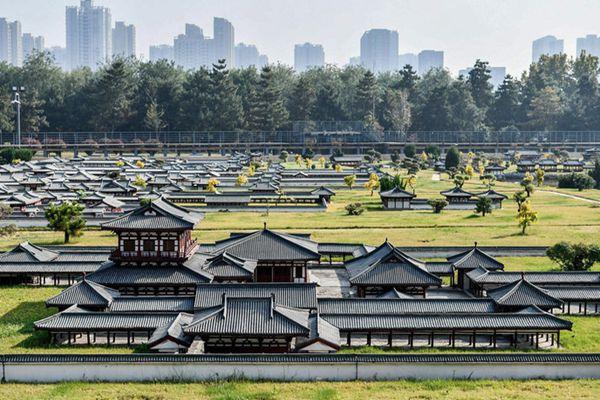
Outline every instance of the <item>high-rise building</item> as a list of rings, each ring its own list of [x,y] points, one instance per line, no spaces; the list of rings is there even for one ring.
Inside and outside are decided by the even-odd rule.
[[[296,44],[294,48],[294,69],[298,72],[302,72],[312,68],[316,68],[323,67],[325,64],[324,58],[325,58],[323,47],[319,44],[306,43],[302,44]]]
[[[423,75],[433,69],[438,68],[440,69],[444,67],[444,51],[428,50],[424,50],[419,53],[418,58],[418,74]]]
[[[357,66],[361,65],[361,63],[360,56],[354,56],[349,58],[348,65],[353,66]]]
[[[104,7],[94,6],[92,0],[81,0],[80,7],[66,7],[66,45],[69,63],[69,69],[77,68],[81,66],[86,66],[96,70],[99,64],[111,58],[112,54],[112,42],[111,19],[110,9]]]
[[[206,67],[210,68],[213,63],[223,60],[229,65],[235,65],[234,30],[233,26],[226,20],[222,18],[214,18],[213,38],[204,36],[202,29],[196,25],[192,24],[186,24],[185,33],[175,37],[173,48],[173,56],[175,63],[187,69],[192,69],[202,67]]]
[[[19,67],[22,66],[23,60],[23,55],[22,34],[21,23],[18,21],[14,21],[8,24],[9,28],[10,42],[10,57],[12,65]]]
[[[259,56],[257,68],[261,69],[269,64],[269,60],[267,55],[261,54]]]
[[[496,90],[502,83],[506,75],[506,67],[488,67],[490,71],[491,79],[490,77],[490,82]],[[459,76],[463,76],[466,80],[468,78],[469,74],[473,67],[463,69],[459,70]]]
[[[406,53],[402,54],[398,54],[398,68],[401,69],[406,65],[410,65],[413,69],[415,71],[419,70],[418,69],[418,57],[416,54],[410,53]]]
[[[149,51],[149,61],[157,61],[162,59],[170,61],[174,61],[174,50],[173,46],[169,45],[164,45],[160,45],[150,46]]]
[[[582,38],[577,38],[576,43],[576,55],[578,56],[585,51],[585,53],[593,56],[600,57],[600,36],[590,34]]]
[[[361,38],[360,49],[360,58],[362,66],[374,73],[379,73],[398,69],[398,32],[385,29],[371,29],[363,34]]]
[[[115,26],[112,30],[112,56],[131,57],[135,57],[136,53],[136,31],[134,25],[128,25],[121,21],[116,21]]]
[[[192,24],[185,24],[185,33],[177,36],[174,40],[174,62],[186,69],[193,69],[208,65],[209,61],[209,46],[211,43],[205,39],[202,29],[196,25]]]
[[[213,55],[214,59],[210,62],[216,62],[219,60],[225,60],[226,64],[232,67],[236,65],[235,60],[235,31],[233,26],[227,19],[216,17],[213,20]]]
[[[65,47],[55,46],[48,49],[50,54],[57,66],[64,70],[69,70],[69,60],[67,51]]]
[[[564,40],[558,39],[554,36],[548,35],[533,41],[532,46],[532,61],[537,62],[542,55],[554,55],[559,54],[564,52]]]
[[[235,46],[235,56],[236,68],[246,68],[252,66],[258,68],[262,68],[260,61],[259,61],[261,56],[256,46],[249,44],[240,43]]]
[[[10,63],[12,62],[11,53],[11,46],[10,33],[9,22],[4,18],[0,18],[0,62],[5,62]]]
[[[44,39],[42,36],[38,36],[34,37],[31,33],[23,33],[22,38],[23,60],[25,60],[35,51],[44,51]]]

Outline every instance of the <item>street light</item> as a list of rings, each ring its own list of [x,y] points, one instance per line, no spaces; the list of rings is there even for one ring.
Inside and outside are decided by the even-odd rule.
[[[21,105],[20,96],[20,92],[22,92],[26,89],[22,86],[13,86],[12,89],[14,93],[14,100],[10,102],[12,103],[10,104],[16,104],[17,112],[17,131],[16,146],[19,147],[21,146],[21,120],[20,115]]]

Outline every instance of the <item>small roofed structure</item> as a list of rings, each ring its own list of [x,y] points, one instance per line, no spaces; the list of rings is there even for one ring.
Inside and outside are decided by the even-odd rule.
[[[193,322],[183,329],[185,333],[194,335],[197,340],[201,340],[204,352],[211,353],[281,353],[293,351],[300,342],[306,351],[324,351],[316,346],[308,347],[319,339],[319,332],[327,334],[318,342],[328,347],[327,352],[337,350],[337,343],[331,343],[329,337],[335,338],[336,328],[325,322],[319,321],[318,315],[312,316],[309,310],[284,306],[275,301],[275,296],[263,298],[229,297],[223,294],[221,303],[215,307],[196,312]],[[317,331],[311,333],[312,328]]]
[[[468,202],[470,198],[474,196],[473,193],[468,192],[457,186],[451,190],[441,191],[440,194],[444,196],[447,200],[449,204],[456,203],[464,203]]]
[[[562,168],[563,172],[579,172],[583,171],[584,164],[582,161],[578,160],[567,160],[562,163]]]
[[[351,285],[356,287],[359,297],[370,295],[377,296],[389,290],[396,289],[406,293],[422,295],[424,297],[429,286],[441,286],[442,279],[428,272],[423,262],[407,255],[386,241],[372,252],[349,261],[345,263],[345,267],[348,272]]]
[[[561,307],[562,301],[550,295],[544,290],[525,280],[523,276],[520,280],[504,286],[488,291],[487,296],[493,299],[499,305],[499,309],[503,311],[516,311],[534,305],[545,311],[551,311],[552,309]]]
[[[105,230],[111,230],[118,234],[118,246],[111,255],[111,260],[119,262],[132,263],[156,262],[161,264],[170,263],[178,263],[184,261],[197,250],[197,242],[191,238],[191,232],[194,228],[203,218],[203,214],[176,205],[161,197],[146,204],[122,216],[102,224],[101,228]]]
[[[393,189],[386,191],[380,192],[379,194],[383,204],[384,209],[391,210],[396,210],[411,209],[411,200],[416,196],[411,193],[397,187],[394,187]]]
[[[193,320],[193,314],[179,313],[175,319],[162,326],[157,327],[148,340],[147,347],[151,350],[161,352],[173,353],[186,352],[192,342],[192,337],[184,331],[184,327],[190,324]]]
[[[310,194],[319,196],[319,202],[321,202],[325,201],[326,203],[330,203],[331,201],[331,197],[335,196],[335,192],[332,190],[324,186],[320,186],[320,187],[311,191],[310,190]]]
[[[67,288],[57,295],[50,298],[46,302],[46,307],[58,307],[59,310],[64,310],[76,304],[87,309],[101,310],[102,311],[110,307],[114,299],[120,296],[119,291],[110,288],[88,280],[84,277],[81,281]]]
[[[470,249],[447,258],[448,261],[452,263],[453,267],[458,271],[458,285],[464,289],[465,282],[464,278],[465,274],[481,266],[482,267],[488,270],[500,270],[504,269],[504,265],[477,247],[477,242],[475,242],[474,247]]]
[[[196,264],[200,263],[201,268],[214,276],[214,282],[242,282],[253,281],[255,271],[257,264],[257,260],[244,259],[225,252],[213,256],[196,254],[185,263],[189,264]]]
[[[475,195],[477,196],[475,197],[482,198],[487,198],[491,200],[492,204],[493,207],[498,208],[502,208],[502,201],[506,200],[508,197],[505,195],[497,192],[492,189],[490,189],[485,192],[480,193]]]

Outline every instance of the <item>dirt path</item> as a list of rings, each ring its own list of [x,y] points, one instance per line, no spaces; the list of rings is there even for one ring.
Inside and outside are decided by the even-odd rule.
[[[578,200],[594,204],[600,204],[600,201],[576,195],[568,194],[554,191],[546,190],[537,190],[540,192],[550,193],[553,194]]]

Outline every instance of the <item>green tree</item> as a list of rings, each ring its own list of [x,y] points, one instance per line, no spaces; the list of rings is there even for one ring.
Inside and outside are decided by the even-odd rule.
[[[510,75],[507,75],[504,79],[502,83],[495,92],[494,100],[489,112],[489,117],[493,125],[497,130],[508,126],[512,126],[516,124],[521,120],[520,116],[521,98],[521,86],[519,81],[515,79]]]
[[[585,271],[590,269],[596,262],[600,262],[600,245],[592,244],[577,243],[573,244],[565,242],[559,242],[547,249],[546,253],[549,258],[560,265],[562,270],[569,271]]]
[[[409,158],[414,158],[416,154],[416,146],[413,144],[408,144],[404,146],[403,151],[405,156]]]
[[[479,197],[476,203],[475,213],[480,214],[481,214],[484,218],[487,213],[492,213],[492,200],[487,197]]]
[[[291,98],[290,98],[288,107],[291,121],[299,121],[310,122],[312,119],[312,115],[314,111],[317,100],[316,91],[312,83],[307,75],[301,74],[296,81],[293,87]],[[313,127],[309,125],[304,126],[310,130]]]
[[[530,124],[535,127],[545,130],[550,130],[555,129],[561,116],[565,109],[557,89],[553,87],[547,86],[541,90],[538,94],[531,102],[531,107],[527,115],[531,118]]]
[[[458,168],[460,164],[460,153],[458,149],[454,146],[451,146],[446,153],[445,163],[445,167],[448,171],[452,168]]]
[[[118,58],[109,64],[101,68],[100,72],[94,85],[93,102],[96,112],[92,118],[96,130],[103,131],[107,131],[111,132],[126,125],[130,120],[134,112],[133,105],[133,94],[135,90],[134,69],[130,60]]]
[[[154,132],[158,132],[165,128],[166,126],[165,122],[163,121],[164,113],[158,106],[155,100],[152,100],[146,112],[146,115],[144,120],[144,124],[146,128]]]
[[[372,72],[365,70],[358,83],[354,105],[354,112],[355,120],[359,120],[366,121],[369,116],[374,116],[377,103],[377,90],[375,78]]]
[[[268,131],[274,131],[283,127],[288,122],[288,113],[284,105],[283,98],[281,91],[274,79],[273,70],[269,65],[262,68],[256,91],[256,104],[254,108],[255,113],[251,118],[251,125],[253,129]]]
[[[447,201],[443,199],[431,199],[426,202],[432,207],[433,213],[437,213],[437,214],[441,213],[444,208],[448,205]]]
[[[389,88],[384,91],[383,99],[378,108],[379,119],[384,129],[396,131],[405,131],[411,126],[411,107],[409,102],[407,92]]]
[[[212,66],[212,70],[209,75],[210,81],[210,102],[211,108],[209,129],[219,131],[232,131],[240,128],[243,124],[243,108],[241,98],[237,93],[237,89],[229,75],[224,58]]]
[[[477,59],[473,68],[469,71],[467,81],[471,95],[477,107],[486,111],[490,106],[493,98],[491,79],[491,71],[489,68],[489,63],[481,60]]]
[[[211,84],[208,70],[201,68],[190,73],[183,84],[181,106],[181,116],[179,125],[180,129],[189,130],[206,130],[209,125],[209,120],[211,113]]]
[[[419,79],[417,72],[412,68],[412,66],[407,64],[399,71],[400,79],[397,86],[400,89],[406,90],[411,99],[414,92],[415,87]]]
[[[600,160],[596,159],[594,164],[594,168],[588,172],[589,176],[595,181],[595,186],[593,186],[597,189],[600,189]]]
[[[74,202],[69,202],[67,201],[60,204],[61,205],[52,204],[46,209],[45,216],[48,222],[48,227],[55,231],[60,231],[64,232],[64,243],[69,243],[70,237],[73,236],[80,236],[85,225],[85,221],[82,216],[84,206]]]

